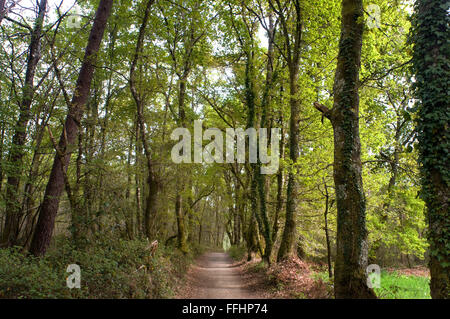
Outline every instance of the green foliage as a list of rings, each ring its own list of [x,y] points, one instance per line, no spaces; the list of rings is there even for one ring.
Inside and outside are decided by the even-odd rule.
[[[0,249],[0,298],[67,298],[71,297],[71,293],[65,284],[65,278],[64,269],[58,269],[52,268],[47,260],[24,256],[17,247],[9,249]]]
[[[174,287],[185,272],[192,261],[194,255],[187,256],[178,251],[161,247],[157,251],[156,255],[150,259],[146,241],[106,240],[90,246],[84,250],[75,249],[67,240],[62,239],[44,258],[36,258],[24,255],[16,248],[0,250],[0,298],[168,298],[174,295]],[[70,289],[66,287],[66,279],[69,274],[65,270],[69,264],[78,264],[81,269],[81,289]],[[195,252],[201,251],[197,247]]]
[[[190,253],[186,256],[175,249],[160,247],[155,258],[145,261],[145,242],[142,238],[143,213],[148,193],[148,169],[136,127],[136,109],[128,85],[129,68],[146,1],[116,1],[106,30],[81,128],[79,145],[75,145],[67,175],[77,206],[75,211],[63,194],[56,224],[57,243],[47,256],[39,260],[24,256],[16,250],[0,250],[0,296],[29,298],[48,297],[77,298],[167,297],[173,293],[173,279],[185,271],[193,256],[203,251],[196,242],[220,247],[224,232],[234,233],[237,222],[240,243],[231,247],[228,253],[239,261],[247,254],[244,244],[251,219],[249,190],[251,171],[247,165],[193,164],[178,166],[172,162],[170,133],[178,126],[180,81],[186,81],[185,103],[187,126],[195,119],[203,119],[204,128],[246,127],[248,120],[245,84],[251,82],[255,127],[260,126],[265,93],[270,95],[266,123],[283,130],[284,150],[279,164],[283,182],[278,212],[278,187],[276,175],[267,176],[267,214],[272,225],[277,214],[279,229],[274,248],[279,246],[285,218],[287,172],[293,171],[299,184],[298,203],[296,210],[298,240],[310,260],[325,262],[327,253],[324,228],[325,187],[329,198],[328,225],[333,263],[336,249],[336,207],[333,180],[333,128],[311,105],[317,100],[331,109],[334,96],[333,84],[340,33],[341,0],[300,1],[303,29],[297,95],[300,105],[298,160],[294,163],[289,157],[290,88],[288,68],[284,56],[287,45],[280,22],[267,1],[241,0],[220,1],[204,0],[154,1],[137,70],[138,91],[145,102],[143,112],[156,177],[160,186],[153,224],[154,238],[168,245],[176,241],[177,220],[173,209],[176,187],[185,182],[190,185],[182,193],[183,203],[196,202],[193,208],[187,210],[185,221]],[[405,255],[420,263],[430,250],[426,242],[425,201],[433,202],[436,192],[427,181],[429,170],[435,168],[448,180],[448,17],[433,13],[415,18],[412,28],[415,45],[415,78],[410,67],[413,45],[406,40],[410,29],[411,0],[366,0],[363,5],[376,4],[381,8],[380,28],[364,29],[359,93],[360,99],[359,119],[370,258],[381,265],[400,263]],[[42,38],[42,57],[36,72],[36,85],[22,171],[18,201],[28,216],[37,216],[55,152],[47,130],[59,137],[67,108],[62,88],[70,95],[74,88],[97,1],[82,1],[81,28],[68,28],[65,17],[57,28],[54,14],[45,19],[46,36]],[[18,115],[30,32],[21,25],[3,19],[1,32],[0,79],[0,220],[4,220],[5,181],[11,170],[7,159]],[[272,87],[266,91],[268,49],[262,21],[267,23],[270,12],[276,24]],[[82,269],[82,290],[70,290],[65,287],[66,268],[69,263],[79,263]],[[448,269],[449,231],[432,237],[446,249],[432,251]],[[67,240],[77,213],[83,232],[83,245],[73,246]],[[288,33],[295,28],[293,1],[279,1],[286,9]],[[19,244],[24,244],[34,222],[26,217]],[[420,199],[419,167],[416,162],[419,156],[425,188]],[[436,52],[429,45],[431,39],[442,44],[443,51]],[[415,99],[410,85],[416,81],[416,113],[410,109]],[[60,76],[50,66],[56,57]],[[246,77],[246,60],[251,52],[251,63]],[[436,11],[442,1],[433,0]],[[416,134],[421,146],[417,147]]]
[[[417,191],[417,187],[407,189],[403,187],[399,187],[392,193],[392,197],[385,195],[380,195],[370,200],[380,203],[390,203],[381,205],[370,206],[367,221],[369,232],[369,239],[371,243],[371,257],[383,264],[383,260],[392,260],[398,257],[398,253],[412,255],[417,257],[423,260],[428,245],[425,237],[424,202],[416,197]]]
[[[232,245],[227,252],[233,260],[237,261],[241,261],[246,255],[247,251],[244,245]]]

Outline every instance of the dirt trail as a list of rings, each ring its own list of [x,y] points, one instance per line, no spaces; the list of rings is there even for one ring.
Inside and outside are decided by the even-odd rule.
[[[204,299],[240,299],[257,298],[245,287],[241,277],[241,271],[239,267],[234,265],[232,259],[225,253],[210,252],[201,256],[191,268],[187,275],[187,279],[186,286],[177,298]]]

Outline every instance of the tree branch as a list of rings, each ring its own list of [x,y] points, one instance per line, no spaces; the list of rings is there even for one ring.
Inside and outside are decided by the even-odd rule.
[[[331,122],[331,110],[327,107],[324,105],[317,102],[314,102],[313,104],[316,109],[322,113],[322,124],[323,122],[323,118],[325,117],[329,119]]]

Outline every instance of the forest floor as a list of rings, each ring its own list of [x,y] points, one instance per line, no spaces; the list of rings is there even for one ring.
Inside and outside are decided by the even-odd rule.
[[[190,268],[179,288],[176,298],[182,299],[298,299],[332,298],[332,287],[329,281],[327,272],[319,265],[305,262],[297,258],[274,264],[268,267],[258,257],[249,262],[244,259],[234,262],[228,253],[220,252],[209,252],[200,256]],[[423,267],[414,268],[386,268],[382,273],[381,279],[382,287],[376,290],[378,297],[384,299],[392,299],[429,298],[429,271]]]
[[[226,253],[216,252],[209,252],[200,256],[192,266],[186,275],[186,279],[184,285],[179,290],[176,298],[181,299],[239,299],[262,298],[247,287],[244,280],[243,272],[239,263],[234,263],[230,256]]]
[[[260,299],[309,298],[329,298],[329,292],[325,284],[320,280],[314,279],[308,265],[297,259],[291,260],[268,267],[257,258],[250,262],[242,261],[234,261],[227,253],[219,252],[209,252],[199,257],[187,273],[184,284],[179,288],[176,298],[181,299]]]

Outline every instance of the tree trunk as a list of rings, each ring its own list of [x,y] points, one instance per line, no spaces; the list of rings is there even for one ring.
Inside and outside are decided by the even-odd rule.
[[[249,220],[248,224],[249,224],[245,236],[247,247],[247,261],[251,261],[253,256],[252,257],[252,253],[257,251],[258,245],[256,237],[256,232],[257,234],[256,227],[256,223],[255,216],[250,212]]]
[[[246,102],[248,110],[247,119],[247,128],[253,128],[257,126],[256,119],[256,111],[254,85],[253,51],[249,50],[246,54],[247,56],[245,78],[245,88]],[[251,163],[250,177],[250,197],[251,217],[250,222],[255,219],[259,230],[263,234],[265,234],[264,229],[264,223],[263,218],[260,212],[261,207],[259,207],[258,195],[262,193],[264,197],[264,188],[258,192],[259,166],[257,163]],[[269,237],[264,250],[261,249],[261,256],[269,263],[266,252],[268,247],[271,252],[271,238]],[[263,198],[262,202],[265,206],[265,201]],[[265,184],[261,181],[263,188]],[[263,209],[265,213],[265,208],[263,208]],[[259,240],[258,243],[260,247]]]
[[[134,230],[134,217],[133,210],[128,208],[131,192],[130,188],[132,184],[131,163],[132,154],[133,146],[133,141],[134,137],[133,134],[130,134],[130,140],[127,159],[127,184],[125,193],[125,197],[127,204],[125,207],[125,214],[124,212],[125,218],[126,228],[128,236],[129,239],[133,240],[134,238],[135,231]]]
[[[299,129],[300,103],[298,95],[299,87],[298,81],[301,43],[302,35],[302,24],[300,2],[296,0],[292,2],[294,6],[293,28],[293,32],[289,32],[288,22],[282,11],[278,11],[283,32],[286,43],[286,60],[289,71],[290,99],[290,124],[289,141],[290,159],[292,166],[289,171],[286,199],[286,210],[285,225],[279,250],[278,252],[277,261],[281,261],[294,255],[294,249],[296,238],[296,214],[299,200],[298,197],[299,184],[296,176],[295,165],[297,161],[299,153]],[[274,7],[272,1],[270,1],[271,6]]]
[[[55,220],[58,210],[60,197],[64,187],[64,176],[66,173],[70,162],[71,150],[76,140],[78,133],[81,119],[83,115],[85,105],[89,96],[90,87],[94,71],[94,65],[96,58],[111,10],[113,4],[113,0],[100,0],[88,41],[82,66],[77,80],[76,87],[60,138],[58,146],[63,156],[56,154],[54,160],[41,209],[34,236],[31,244],[30,251],[34,256],[43,256],[49,246],[55,224]]]
[[[280,261],[293,255],[294,245],[296,238],[296,214],[298,203],[298,189],[299,187],[295,169],[291,168],[288,175],[288,181],[286,199],[286,210],[285,225],[279,250],[277,260]],[[298,86],[297,82],[298,78],[298,68],[290,69],[290,106],[291,110],[289,144],[290,158],[293,165],[297,162],[299,151],[299,101],[297,96],[298,92]]]
[[[142,200],[141,196],[141,192],[142,186],[140,172],[141,172],[140,165],[140,157],[142,153],[142,149],[139,137],[139,126],[136,119],[135,124],[135,149],[136,153],[135,168],[135,190],[136,212],[136,233],[139,238],[142,234],[142,228],[141,209],[142,205],[141,204]]]
[[[418,132],[419,148],[419,160],[421,164],[422,186],[422,196],[427,206],[428,230],[428,236],[430,255],[429,265],[431,278],[430,285],[431,297],[435,299],[450,299],[450,213],[449,207],[450,187],[449,164],[450,160],[449,143],[450,138],[449,119],[448,81],[449,77],[449,47],[448,43],[449,25],[448,7],[443,0],[417,0],[416,5],[416,16],[414,22],[413,34],[415,43],[413,61],[416,83],[416,90],[415,94],[418,101],[418,115],[416,131]]]
[[[34,94],[34,80],[36,68],[41,55],[41,36],[43,23],[47,6],[47,0],[41,0],[39,4],[38,15],[36,19],[34,28],[31,34],[31,38],[28,51],[27,66],[21,101],[19,118],[16,125],[11,147],[9,153],[9,165],[11,170],[8,174],[6,189],[6,218],[2,241],[3,245],[10,246],[16,244],[19,234],[19,229],[22,216],[19,194],[19,186],[22,173],[23,158],[25,154],[24,147],[27,137],[27,129],[28,123],[31,117],[31,106]]]
[[[259,158],[255,173],[258,186],[259,204],[259,209],[263,226],[262,228],[265,241],[265,247],[263,259],[270,265],[272,252],[273,242],[272,229],[267,210],[267,189],[266,184],[267,180],[265,175],[261,173],[261,163]],[[269,26],[268,35],[269,35],[266,72],[266,82],[262,102],[262,113],[260,127],[263,128],[267,128],[268,135],[270,131],[270,127],[266,127],[267,123],[269,123],[269,112],[271,101],[273,75],[274,45],[273,45],[275,29],[272,16],[270,13],[269,18]]]
[[[186,227],[186,221],[185,217],[189,214],[189,202],[191,198],[192,182],[190,178],[186,181],[185,178],[189,176],[190,170],[186,165],[181,172],[179,169],[177,173],[179,185],[177,189],[175,207],[178,231],[178,247],[183,253],[187,253],[188,251],[187,239],[188,235]],[[183,72],[179,79],[178,98],[178,124],[187,129],[187,122],[185,109],[186,89],[186,84],[190,71],[189,61],[186,60]],[[183,207],[183,202],[182,198],[185,193],[188,193],[185,207]]]
[[[28,180],[24,188],[24,192],[25,196],[22,210],[25,216],[24,219],[23,236],[24,248],[28,249],[27,245],[29,244],[34,227],[36,213],[34,212],[35,198],[36,183],[38,178],[39,169],[42,163],[42,151],[41,146],[45,131],[46,126],[51,117],[53,109],[57,100],[57,96],[56,95],[51,106],[45,109],[41,122],[36,129],[35,133],[36,137],[35,141],[34,152],[27,180]]]
[[[135,75],[135,70],[139,61],[140,56],[142,53],[145,32],[148,22],[150,14],[150,9],[155,0],[149,0],[147,3],[143,19],[139,31],[139,33],[134,55],[130,70],[130,79],[129,83],[131,92],[137,107],[137,119],[142,143],[146,159],[148,173],[147,177],[148,193],[146,197],[146,202],[144,214],[144,229],[146,237],[150,239],[152,236],[152,226],[157,213],[156,208],[157,192],[158,188],[156,179],[154,175],[154,171],[153,166],[150,149],[148,144],[147,135],[145,129],[145,123],[143,111],[143,102],[137,90]]]
[[[342,11],[341,34],[337,66],[334,83],[334,105],[331,111],[315,102],[315,107],[331,120],[334,132],[334,180],[336,192],[337,214],[337,251],[335,267],[335,298],[376,298],[372,289],[368,288],[365,270],[367,266],[368,252],[366,221],[366,206],[361,174],[362,168],[360,155],[359,120],[359,97],[358,90],[363,28],[363,9],[362,0],[342,0]]]
[[[272,238],[273,243],[275,243],[277,239],[279,228],[279,224],[280,212],[282,211],[283,207],[283,170],[279,168],[279,172],[277,174],[277,189],[276,204],[274,216]],[[284,159],[284,139],[283,118],[280,114],[281,133],[280,148],[280,159]]]
[[[331,247],[329,234],[328,221],[328,213],[333,203],[332,201],[331,206],[329,202],[329,197],[328,188],[325,181],[324,180],[325,194],[325,201],[324,222],[324,228],[326,239],[327,252],[327,256],[328,270],[329,278],[332,279],[332,271],[331,252]]]
[[[178,243],[178,247],[183,253],[187,253],[188,251],[186,239],[185,223],[182,206],[182,198],[180,194],[176,194],[175,210],[177,221],[177,225],[178,233],[177,237]]]
[[[0,0],[0,25],[2,21],[6,14],[6,8],[5,3],[6,5],[6,0]]]

